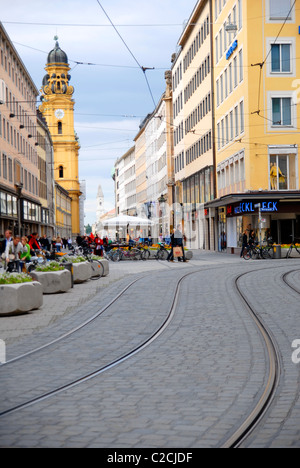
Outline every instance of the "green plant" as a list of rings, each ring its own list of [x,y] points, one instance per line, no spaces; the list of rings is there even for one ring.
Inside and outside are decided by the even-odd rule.
[[[74,264],[86,262],[86,259],[84,257],[80,256],[76,257],[64,257],[63,262],[70,263],[76,263]]]
[[[58,262],[52,261],[45,265],[41,265],[36,268],[35,271],[38,272],[53,272],[60,271],[64,270],[64,267],[59,264]]]
[[[33,280],[29,275],[21,273],[22,274],[12,274],[7,273],[0,275],[0,285],[20,284],[25,283],[29,283],[33,281]]]

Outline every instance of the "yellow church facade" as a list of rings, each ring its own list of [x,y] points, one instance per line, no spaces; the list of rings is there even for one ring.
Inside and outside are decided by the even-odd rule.
[[[42,103],[39,109],[46,120],[53,140],[54,158],[54,176],[55,180],[61,187],[67,191],[71,199],[72,236],[74,237],[80,234],[80,210],[79,201],[81,193],[80,188],[78,163],[80,144],[74,129],[74,109],[75,101],[73,100],[74,88],[69,84],[71,77],[69,74],[70,69],[67,56],[65,52],[60,49],[57,39],[54,49],[49,53],[47,63],[45,69],[47,73],[43,80],[43,85],[41,90],[42,96]]]

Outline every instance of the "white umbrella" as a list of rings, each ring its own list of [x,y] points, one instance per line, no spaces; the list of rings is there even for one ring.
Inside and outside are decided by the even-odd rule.
[[[134,227],[141,226],[152,226],[156,223],[146,218],[134,217],[135,216],[120,215],[120,216],[106,220],[102,223],[104,227],[107,226],[107,227],[120,226],[136,226]]]

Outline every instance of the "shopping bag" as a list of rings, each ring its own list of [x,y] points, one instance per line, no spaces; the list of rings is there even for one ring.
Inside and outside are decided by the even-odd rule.
[[[173,250],[173,254],[174,258],[178,258],[183,256],[182,247],[174,247]]]

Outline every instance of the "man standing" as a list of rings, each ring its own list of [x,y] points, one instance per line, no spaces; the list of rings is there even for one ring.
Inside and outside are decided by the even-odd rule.
[[[0,246],[0,254],[3,254],[6,250],[7,246],[12,240],[12,231],[10,230],[6,230],[5,233],[5,237],[3,241]]]
[[[244,254],[244,250],[248,248],[248,239],[247,230],[245,230],[243,235],[242,242],[242,248],[240,256],[240,258],[242,258]]]

